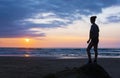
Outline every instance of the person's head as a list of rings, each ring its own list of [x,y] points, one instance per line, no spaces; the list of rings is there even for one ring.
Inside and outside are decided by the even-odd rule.
[[[97,17],[98,16],[92,16],[90,17],[90,21],[93,25],[94,24]]]

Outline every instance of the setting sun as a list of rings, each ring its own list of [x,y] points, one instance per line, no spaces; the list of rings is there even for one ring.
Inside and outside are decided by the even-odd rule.
[[[26,42],[30,42],[30,39],[26,38],[25,40]]]
[[[30,57],[30,55],[29,54],[25,54],[24,57]]]

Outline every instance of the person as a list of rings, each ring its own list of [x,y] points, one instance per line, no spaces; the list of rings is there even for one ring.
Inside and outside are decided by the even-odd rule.
[[[95,54],[94,63],[97,63],[98,49],[99,35],[99,28],[97,24],[95,23],[97,16],[91,16],[90,19],[91,25],[92,23],[89,34],[89,38],[87,42],[88,44],[87,50],[88,58],[88,63],[92,63],[91,55],[90,51],[93,46]]]

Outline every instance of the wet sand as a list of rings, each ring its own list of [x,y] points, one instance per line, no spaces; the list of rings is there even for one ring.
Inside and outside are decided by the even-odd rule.
[[[50,73],[53,73],[64,70],[64,69],[69,68],[79,67],[82,66],[87,63],[87,59],[86,58],[72,59],[62,59],[47,57],[0,57],[0,77],[3,78],[41,78],[46,75]],[[99,58],[98,60],[98,64],[104,68],[112,78],[120,78],[120,58]]]

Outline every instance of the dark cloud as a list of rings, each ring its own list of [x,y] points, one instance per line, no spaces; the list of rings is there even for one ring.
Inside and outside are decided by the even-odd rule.
[[[111,17],[107,17],[107,20],[110,22],[117,22],[115,23],[120,22],[120,17],[116,16],[109,16]]]
[[[101,12],[103,8],[115,5],[119,5],[120,1],[118,0],[112,0],[108,1],[104,0],[92,0],[92,3],[91,0],[0,0],[0,36],[1,38],[8,37],[22,37],[27,36],[36,37],[40,36],[41,37],[45,36],[45,34],[44,32],[39,34],[39,35],[34,33],[34,32],[28,30],[31,28],[37,27],[40,28],[48,28],[59,27],[64,26],[68,24],[71,24],[74,20],[81,19],[81,16],[76,16],[76,14],[86,15],[87,16],[92,14],[96,14]],[[40,19],[39,21],[41,23],[38,23],[30,21],[25,21],[26,19],[30,19],[30,18],[34,20],[36,19]],[[53,13],[53,16],[52,14],[37,16],[39,17],[35,16],[42,13]],[[112,18],[112,21],[116,20],[113,16]],[[54,18],[54,20],[52,20],[49,18]],[[40,20],[44,20],[42,23]],[[47,22],[48,23],[43,23],[45,22],[44,21]],[[50,19],[51,20],[46,20],[49,19]],[[63,21],[66,20],[68,21]],[[118,19],[117,21],[119,21]]]

